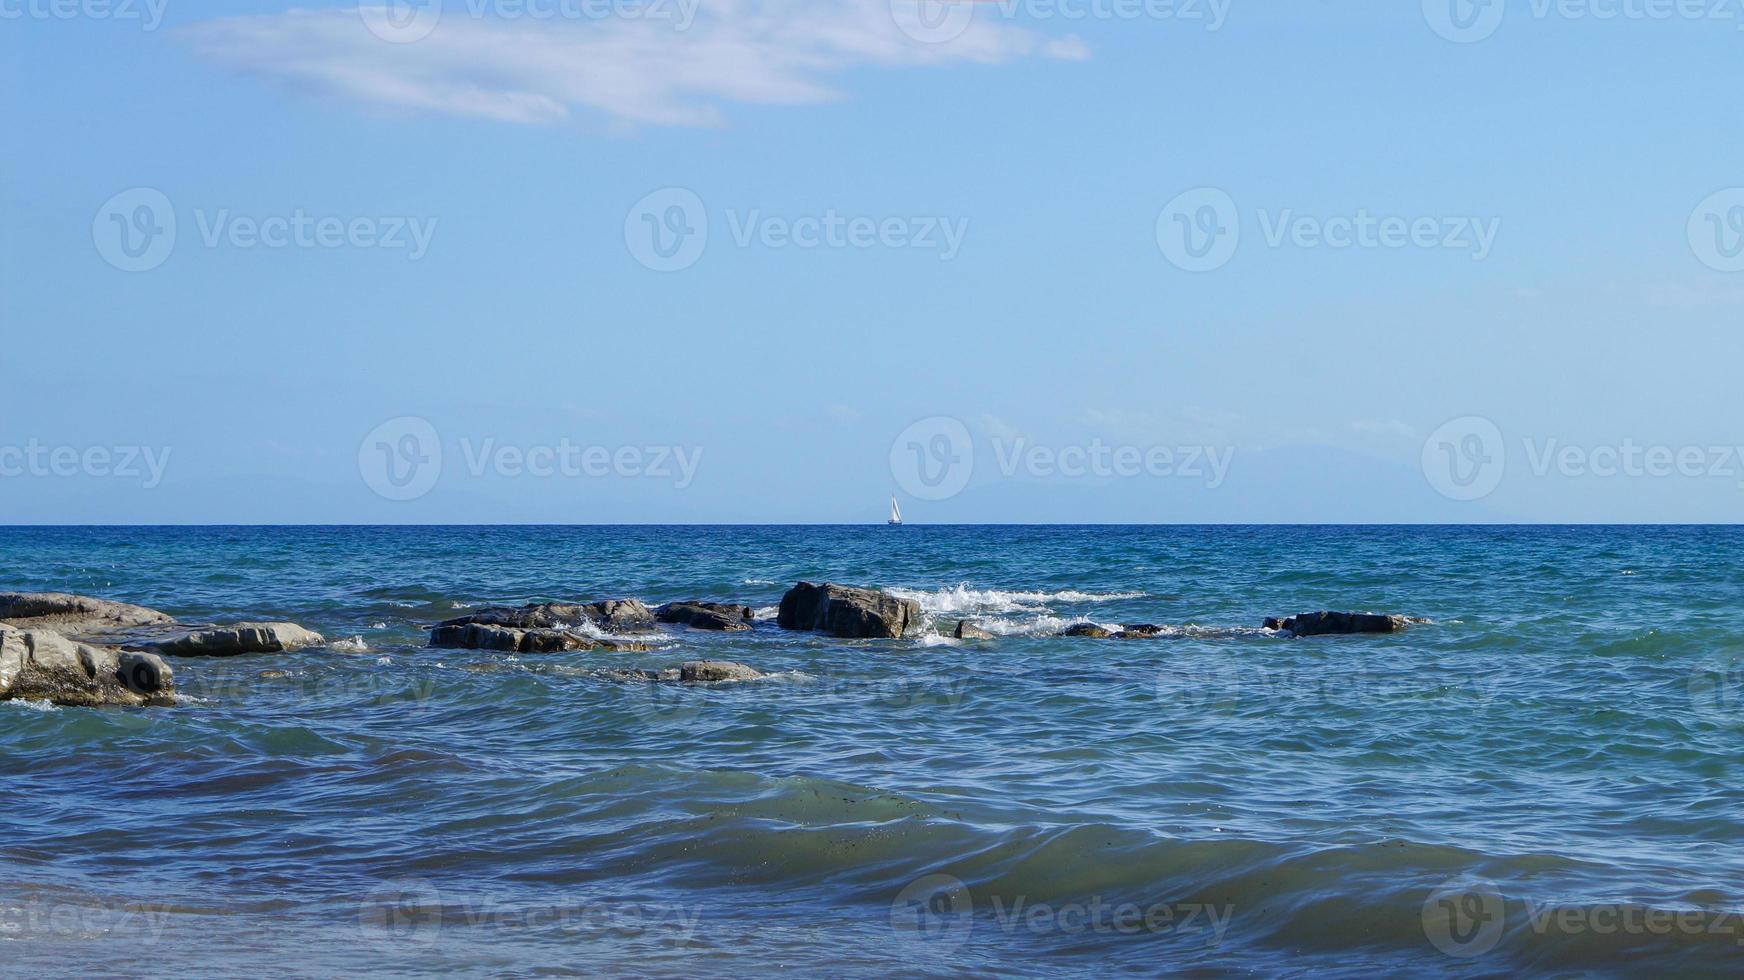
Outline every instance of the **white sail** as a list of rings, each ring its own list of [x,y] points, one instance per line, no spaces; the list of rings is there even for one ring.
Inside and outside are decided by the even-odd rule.
[[[892,495],[891,502],[891,511],[889,521],[890,525],[902,524],[902,515],[896,498]]]

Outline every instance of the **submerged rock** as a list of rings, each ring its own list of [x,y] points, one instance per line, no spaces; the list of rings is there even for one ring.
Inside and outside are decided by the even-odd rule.
[[[1341,612],[1318,612],[1302,614],[1285,619],[1266,619],[1265,628],[1285,631],[1299,637],[1326,635],[1338,635],[1397,632],[1418,621],[1404,616]]]
[[[751,607],[700,601],[666,603],[653,611],[658,622],[687,625],[696,629],[716,631],[742,631],[751,629],[754,613]]]
[[[92,635],[149,626],[169,626],[175,623],[173,617],[159,611],[140,606],[66,593],[34,593],[0,592],[0,623],[24,629],[45,629],[68,636]]]
[[[438,624],[439,628],[469,625],[499,626],[522,630],[573,628],[583,623],[589,623],[607,632],[622,633],[647,632],[655,629],[656,623],[653,613],[638,599],[600,601],[587,604],[554,603],[530,604],[519,607],[494,607]]]
[[[679,669],[679,680],[684,683],[744,681],[754,680],[764,676],[762,672],[741,663],[719,661],[695,661],[683,663]]]
[[[783,629],[821,631],[842,638],[900,638],[921,624],[921,610],[918,603],[873,590],[836,585],[801,582],[786,593],[780,603],[777,624]]]
[[[158,655],[118,651],[77,642],[52,631],[0,627],[0,699],[46,700],[62,706],[131,706],[174,703],[173,671]]]
[[[1113,632],[1101,626],[1091,623],[1083,623],[1074,625],[1061,632],[1060,636],[1069,637],[1085,637],[1097,639],[1106,639],[1115,636]]]
[[[474,623],[460,623],[438,626],[431,631],[429,646],[433,648],[486,650],[525,653],[551,653],[596,650],[616,652],[638,652],[652,649],[650,643],[599,637],[568,630],[547,628],[529,629]]]
[[[292,623],[278,622],[274,623],[244,623],[231,626],[196,629],[166,639],[133,644],[163,655],[190,657],[228,657],[246,654],[287,652],[326,645],[326,640],[322,635]]]
[[[1165,627],[1149,624],[1130,624],[1123,627],[1121,631],[1115,634],[1116,639],[1132,640],[1139,639],[1154,639],[1166,633]]]
[[[972,621],[968,620],[960,620],[953,633],[954,638],[964,640],[988,640],[995,639],[995,635],[985,630]]]

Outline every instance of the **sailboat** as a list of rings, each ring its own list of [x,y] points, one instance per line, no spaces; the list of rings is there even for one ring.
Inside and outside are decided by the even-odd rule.
[[[902,515],[896,498],[892,495],[890,503],[890,516],[887,522],[888,526],[901,526],[903,523]]]

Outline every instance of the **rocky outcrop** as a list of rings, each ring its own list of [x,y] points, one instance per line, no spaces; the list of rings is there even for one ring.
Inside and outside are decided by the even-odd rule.
[[[1265,628],[1285,631],[1299,637],[1330,635],[1389,633],[1399,631],[1418,621],[1405,616],[1339,612],[1317,612],[1302,614],[1284,619],[1271,618],[1265,621]]]
[[[522,653],[551,653],[599,650],[614,652],[638,652],[652,649],[650,644],[629,640],[594,636],[569,630],[546,628],[525,629],[476,623],[458,623],[435,627],[431,632],[429,646],[433,648],[489,650]]]
[[[953,634],[954,638],[962,640],[990,640],[995,638],[993,634],[983,629],[971,620],[961,620],[954,629]]]
[[[656,629],[654,614],[638,599],[601,601],[587,604],[550,603],[525,605],[520,607],[494,607],[441,623],[438,628],[469,625],[499,626],[522,630],[551,629],[572,629],[586,622],[607,632],[618,633],[648,632]]]
[[[1080,623],[1067,628],[1059,635],[1067,637],[1084,637],[1096,639],[1107,639],[1115,635],[1113,631],[1101,626],[1091,623]]]
[[[682,664],[679,670],[679,681],[687,683],[704,683],[745,681],[754,680],[764,676],[762,672],[740,663],[720,661],[694,661]]]
[[[167,614],[141,606],[64,593],[34,593],[0,592],[0,623],[28,630],[45,629],[67,636],[89,636],[151,626],[173,626],[176,620]]]
[[[132,644],[159,654],[186,657],[227,657],[248,654],[287,652],[327,645],[322,635],[292,623],[278,622],[274,623],[244,623],[231,626],[194,629],[164,639]]]
[[[751,629],[755,614],[751,607],[699,601],[665,603],[654,611],[655,618],[662,623],[687,625],[696,629],[715,631],[742,631]]]
[[[900,638],[922,623],[919,603],[872,590],[835,585],[801,582],[785,594],[780,604],[777,625],[784,629],[821,631],[842,638]]]
[[[46,700],[61,706],[132,706],[174,703],[173,672],[163,660],[154,654],[120,651],[79,643],[53,631],[0,627],[0,699]]]

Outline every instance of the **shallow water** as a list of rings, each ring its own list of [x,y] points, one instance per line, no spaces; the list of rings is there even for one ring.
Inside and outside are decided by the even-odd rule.
[[[101,711],[0,703],[0,766],[8,782],[0,847],[0,953],[10,972],[172,972],[192,975],[470,972],[509,975],[827,972],[836,976],[1338,971],[1736,974],[1744,961],[1743,627],[1744,531],[1727,528],[906,528],[0,529],[0,588],[78,592],[142,603],[195,620],[292,619],[340,641],[327,651],[174,664],[183,699],[176,708]],[[715,636],[672,627],[653,653],[532,656],[423,648],[423,626],[485,604],[620,597],[725,599],[770,608],[801,577],[885,587],[920,600],[942,629],[969,615],[1001,636],[992,643],[851,641],[774,630]],[[1265,616],[1326,608],[1400,612],[1433,620],[1397,636],[1288,639],[1257,628]],[[687,688],[617,681],[608,671],[708,658],[744,661],[774,675],[748,684]],[[1099,641],[1050,635],[1075,621],[1173,626],[1156,641]]]

